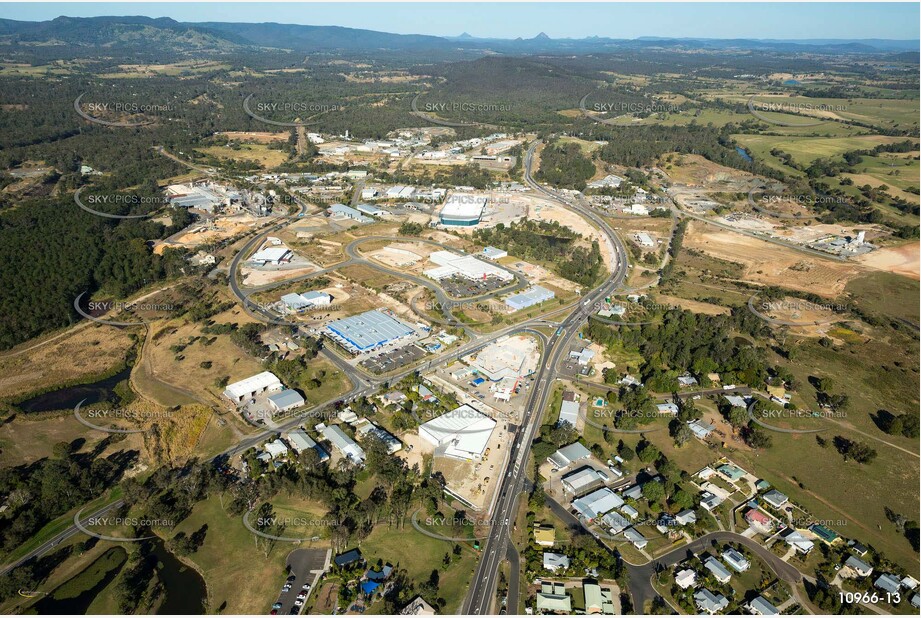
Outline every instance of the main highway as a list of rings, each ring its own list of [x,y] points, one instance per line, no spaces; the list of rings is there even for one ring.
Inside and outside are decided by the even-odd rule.
[[[558,366],[564,354],[568,353],[570,341],[593,312],[597,302],[615,291],[624,284],[628,268],[627,251],[611,227],[603,218],[579,205],[568,201],[556,192],[542,186],[533,179],[532,172],[534,154],[541,141],[535,141],[525,154],[524,179],[531,188],[567,208],[577,212],[597,225],[604,233],[614,250],[614,262],[608,265],[609,276],[601,285],[586,295],[575,311],[563,320],[544,348],[543,359],[526,405],[523,422],[514,439],[506,470],[498,487],[499,499],[489,519],[491,525],[461,613],[482,615],[492,613],[500,564],[506,556],[515,553],[510,534],[517,511],[518,500],[525,486],[531,444],[539,428],[543,414],[552,391]],[[518,590],[509,590],[509,599],[517,605]],[[517,574],[510,579],[517,581]]]

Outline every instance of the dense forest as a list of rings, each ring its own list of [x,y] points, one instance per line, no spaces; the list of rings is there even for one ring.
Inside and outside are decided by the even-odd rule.
[[[546,146],[540,154],[540,166],[537,176],[540,180],[557,188],[567,188],[579,190],[584,190],[587,182],[595,173],[595,166],[591,159],[585,156],[577,143],[556,143]]]
[[[478,230],[474,233],[474,239],[481,244],[496,246],[524,259],[533,259],[548,263],[549,268],[561,276],[582,285],[589,286],[596,282],[605,269],[597,242],[593,242],[589,250],[575,242],[580,237],[569,229],[556,222],[537,221],[525,219],[506,226],[501,223],[493,228]]]
[[[711,372],[720,372],[723,380],[729,383],[737,382],[754,386],[763,384],[768,375],[764,352],[741,334],[758,337],[766,334],[766,325],[744,308],[735,308],[731,315],[713,316],[675,309],[667,310],[661,316],[663,322],[632,326],[613,327],[595,319],[590,319],[587,332],[588,338],[604,346],[618,346],[641,354],[645,360],[641,368],[643,380],[653,391],[666,392],[677,390],[677,377],[686,373],[701,377]]]
[[[163,237],[176,229],[148,221],[124,220],[120,222],[95,216],[78,208],[70,197],[52,200],[32,200],[0,213],[0,283],[5,291],[0,300],[0,311],[4,316],[0,328],[0,348],[8,348],[37,335],[50,328],[66,326],[78,318],[73,305],[78,295],[87,291],[87,298],[95,293],[121,300],[148,284],[180,271],[184,261],[177,251],[166,251],[163,256],[154,255],[147,244],[148,239]]]

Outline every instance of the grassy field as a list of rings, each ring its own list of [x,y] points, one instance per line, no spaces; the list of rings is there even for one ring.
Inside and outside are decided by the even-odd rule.
[[[847,175],[858,185],[869,184],[873,185],[877,184],[869,181],[861,181],[861,176],[868,176],[888,186],[904,190],[909,187],[919,188],[919,173],[921,173],[921,166],[916,158],[904,156],[900,154],[884,153],[877,156],[862,156],[863,161],[855,166],[859,173]],[[906,192],[904,198],[918,202],[918,195]]]
[[[361,550],[369,564],[374,564],[380,559],[396,568],[405,569],[409,578],[420,583],[428,580],[433,569],[439,570],[439,597],[445,599],[444,613],[454,613],[458,612],[471,580],[478,556],[469,543],[460,543],[463,549],[460,558],[455,558],[449,567],[443,567],[442,560],[445,553],[451,553],[454,543],[430,537],[419,533],[407,521],[402,529],[379,524],[360,545]]]
[[[852,302],[862,309],[894,318],[903,318],[917,323],[921,317],[917,300],[921,291],[918,281],[897,275],[886,273],[875,273],[853,279],[846,285],[845,292],[850,298]]]
[[[86,322],[77,326],[45,337],[35,339],[0,354],[0,396],[13,398],[34,392],[48,390],[67,384],[78,384],[96,381],[102,376],[112,375],[125,365],[126,360],[135,343],[135,338],[140,331],[136,328],[124,329]]]
[[[264,144],[243,143],[235,147],[223,146],[213,146],[197,149],[202,153],[220,160],[229,160],[241,162],[248,161],[255,162],[264,169],[272,169],[286,162],[289,154],[284,150],[270,148]]]
[[[218,496],[213,496],[195,506],[191,515],[176,527],[174,534],[181,531],[190,535],[207,524],[207,532],[203,545],[199,550],[188,557],[205,579],[209,598],[209,607],[231,614],[252,614],[267,613],[274,598],[273,594],[285,579],[285,561],[288,554],[297,547],[289,543],[273,542],[256,537],[245,528],[240,517],[232,517],[223,510]],[[304,543],[301,547],[317,546],[316,544]]]
[[[576,144],[581,150],[583,155],[588,155],[601,147],[601,145],[594,142],[572,137],[562,137],[558,139],[558,144]]]
[[[838,156],[848,151],[873,148],[878,145],[904,141],[906,138],[867,135],[848,137],[812,137],[734,134],[733,138],[750,152],[755,159],[767,163],[771,161],[781,165],[780,161],[770,154],[771,150],[777,148],[791,155],[797,163],[807,165],[819,158],[828,158]],[[790,170],[785,165],[783,169]]]
[[[888,129],[913,129],[916,134],[918,126],[919,101],[915,99],[881,99],[859,98],[838,99],[780,95],[756,95],[755,100],[755,108],[761,115],[792,123],[808,123],[823,119],[853,122]],[[761,111],[758,104],[777,105],[779,112]],[[743,96],[731,95],[727,98],[736,102],[748,102],[749,94]],[[786,109],[791,113],[782,113]],[[833,124],[827,121],[826,125]]]

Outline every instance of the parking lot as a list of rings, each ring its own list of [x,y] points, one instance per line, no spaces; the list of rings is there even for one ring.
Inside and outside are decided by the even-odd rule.
[[[406,346],[388,351],[360,362],[360,365],[373,373],[380,374],[395,370],[420,359],[427,354],[425,350],[414,344]]]
[[[320,574],[326,569],[331,551],[324,549],[298,549],[291,552],[286,560],[289,574],[280,594],[272,609],[272,614],[285,615],[295,615],[300,614],[301,610],[316,584]]]
[[[477,280],[473,280],[457,276],[453,276],[439,281],[440,286],[452,297],[459,298],[475,296],[500,289],[510,285],[510,282],[505,282],[495,277],[488,277],[484,279]]]

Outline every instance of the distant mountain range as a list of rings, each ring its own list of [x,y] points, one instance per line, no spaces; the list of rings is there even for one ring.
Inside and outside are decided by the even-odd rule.
[[[182,23],[169,18],[127,17],[72,18],[62,16],[49,21],[31,22],[0,19],[0,44],[29,46],[56,45],[103,48],[156,48],[175,52],[216,51],[232,51],[244,48],[273,48],[305,53],[387,50],[391,51],[462,50],[509,53],[592,53],[628,49],[659,48],[663,49],[740,50],[834,54],[913,54],[917,60],[919,41],[871,39],[825,39],[791,40],[642,37],[635,39],[615,39],[597,36],[578,39],[553,39],[543,32],[531,39],[478,38],[465,33],[454,38],[424,35],[404,35],[352,28],[271,23],[240,23],[224,22]]]

